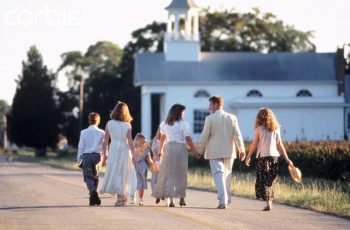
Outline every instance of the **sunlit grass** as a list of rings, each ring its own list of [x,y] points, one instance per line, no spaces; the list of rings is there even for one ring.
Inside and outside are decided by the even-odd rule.
[[[325,213],[338,215],[343,217],[350,218],[350,185],[349,183],[319,179],[304,179],[301,184],[296,183],[290,178],[278,177],[275,187],[275,201],[278,202],[309,209]],[[232,179],[232,193],[237,196],[255,198],[255,173],[235,173],[234,171]],[[189,187],[197,188],[212,191],[216,191],[214,182],[208,169],[190,169],[188,175],[188,183]]]

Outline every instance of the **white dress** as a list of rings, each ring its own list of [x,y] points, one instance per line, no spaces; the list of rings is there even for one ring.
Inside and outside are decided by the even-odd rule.
[[[130,151],[129,146],[127,140],[127,132],[131,127],[130,123],[113,120],[110,120],[107,124],[108,130],[110,135],[111,141],[109,148],[106,170],[102,187],[100,191],[102,193],[109,193],[113,195],[117,194],[120,195],[134,195],[136,188],[137,184],[137,180],[134,166],[132,164]]]

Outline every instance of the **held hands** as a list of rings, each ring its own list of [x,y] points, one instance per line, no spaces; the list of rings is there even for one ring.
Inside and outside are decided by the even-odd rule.
[[[245,152],[241,152],[240,151],[239,156],[240,161],[243,161],[244,160],[246,155],[245,156]]]
[[[102,167],[105,167],[106,166],[106,162],[108,157],[106,155],[102,155]]]
[[[246,166],[250,166],[250,160],[251,160],[250,156],[248,156],[245,161]]]
[[[201,158],[201,154],[196,150],[193,151],[193,152],[195,159],[199,160]]]

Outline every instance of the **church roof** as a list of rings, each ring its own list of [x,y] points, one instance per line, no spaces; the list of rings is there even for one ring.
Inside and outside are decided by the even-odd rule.
[[[192,7],[198,8],[198,7],[194,2],[193,0],[172,0],[172,1],[169,6],[164,9],[170,10],[168,9],[188,9]]]
[[[265,54],[249,52],[205,52],[201,54],[201,61],[197,62],[179,61],[165,61],[165,53],[140,53],[136,55],[134,75],[134,81],[135,85],[153,84],[190,83],[221,83],[247,81],[275,81],[279,82],[286,81],[336,81],[336,74],[335,70],[336,58],[336,53],[317,53],[313,52],[297,53],[273,53]]]

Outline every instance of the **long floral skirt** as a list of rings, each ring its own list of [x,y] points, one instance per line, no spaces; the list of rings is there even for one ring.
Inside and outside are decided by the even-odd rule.
[[[278,157],[270,157],[272,156],[267,157],[257,158],[256,169],[256,181],[255,186],[256,198],[259,199],[268,200],[273,200],[274,196],[274,184],[276,183],[276,179],[278,171]]]
[[[159,168],[157,182],[153,191],[152,192],[152,196],[157,198],[168,197],[176,197],[185,198],[186,196],[187,181],[188,159],[188,154],[187,149],[185,144],[179,143],[171,142],[165,144],[163,158]]]

